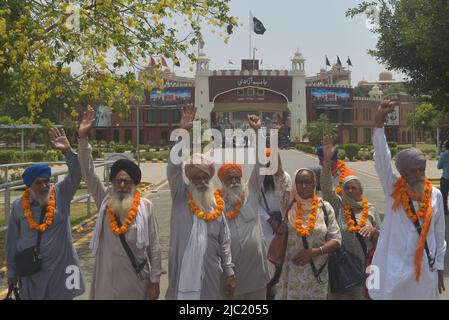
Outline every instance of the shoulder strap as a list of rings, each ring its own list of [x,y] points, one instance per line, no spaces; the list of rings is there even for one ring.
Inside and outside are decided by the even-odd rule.
[[[317,270],[317,269],[313,261],[313,259],[310,260],[310,265],[313,273],[317,281],[321,284],[322,282],[320,278],[320,275],[323,271],[328,261],[328,259],[326,259],[326,260],[321,267]],[[307,239],[307,237],[301,237],[303,242],[303,245],[305,249],[309,249],[309,245]]]
[[[120,241],[125,251],[128,256],[133,267],[137,275],[138,274],[143,270],[143,269],[147,261],[145,259],[139,266],[134,255],[132,251],[126,241],[125,234],[121,234],[119,235]],[[117,214],[116,217],[117,223],[119,228],[121,227],[121,223],[120,218]]]
[[[39,225],[43,223],[44,218],[46,214],[47,208],[47,206],[43,206],[41,209],[41,213],[39,221]],[[38,231],[36,249],[36,253],[39,253],[39,250],[42,236],[42,232]]]
[[[264,202],[267,209],[267,211],[270,217],[274,216],[273,215],[268,204],[265,193],[263,188],[261,188],[261,191]]]
[[[327,228],[328,226],[328,215],[326,207],[323,201],[322,203],[322,208],[324,216],[324,221]]]
[[[425,245],[425,250],[428,260],[429,266],[431,271],[434,271],[435,258],[432,255],[432,254],[429,249],[427,240],[426,238]],[[417,219],[417,220],[413,222],[417,231],[419,236],[421,235],[422,228],[420,224],[419,219]],[[412,201],[410,197],[409,200],[409,204],[414,214],[416,215],[416,212]]]
[[[364,238],[357,232],[356,231],[356,236],[361,246],[365,257],[369,256],[368,255],[368,251],[366,243]],[[354,212],[351,208],[351,213],[352,219],[353,219],[356,224],[357,222],[356,217]]]

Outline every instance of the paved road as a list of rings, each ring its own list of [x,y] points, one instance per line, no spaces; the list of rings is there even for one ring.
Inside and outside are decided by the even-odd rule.
[[[167,270],[168,261],[169,227],[171,207],[171,200],[167,183],[160,185],[157,192],[151,193],[148,196],[155,206],[160,232],[160,239],[162,247],[162,259],[163,269]],[[356,162],[352,163],[348,163],[348,167],[356,171],[364,186],[365,194],[371,203],[376,204],[382,216],[385,208],[385,202],[379,180],[375,173],[372,162]],[[89,290],[93,265],[93,258],[87,246],[90,239],[91,230],[89,230],[80,235],[75,235],[75,242],[81,261],[81,267],[86,278],[87,285],[87,289],[86,293],[77,299],[87,299],[89,294]],[[291,175],[299,168],[311,166],[317,164],[317,159],[313,156],[308,155],[297,151],[286,151],[282,150],[281,155],[284,169]],[[158,164],[157,169],[154,165],[150,165],[143,170],[150,170],[145,173],[150,181],[155,182],[156,178],[165,179],[165,174],[166,164]],[[161,279],[161,300],[164,297],[168,284],[167,274],[164,274]],[[446,271],[446,284],[449,288],[449,274],[448,270],[449,262],[448,255],[446,255],[445,267]],[[252,166],[244,165],[244,180],[248,179]],[[449,289],[440,298],[449,300]],[[217,188],[220,184],[216,176],[213,181]],[[446,220],[446,240],[448,237],[448,223]],[[0,293],[4,288],[4,280],[0,287]]]

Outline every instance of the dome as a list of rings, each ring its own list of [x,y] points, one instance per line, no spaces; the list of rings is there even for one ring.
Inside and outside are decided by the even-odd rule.
[[[368,81],[364,79],[358,82],[358,86],[360,86],[368,83]]]
[[[392,72],[388,70],[386,70],[382,71],[379,75],[379,81],[391,81],[393,80],[393,76]]]

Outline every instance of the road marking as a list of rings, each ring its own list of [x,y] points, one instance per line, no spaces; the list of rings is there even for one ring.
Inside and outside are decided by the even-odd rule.
[[[156,193],[161,189],[168,184],[168,180],[165,180],[160,186],[154,189],[150,190],[148,194],[147,195],[149,194]]]

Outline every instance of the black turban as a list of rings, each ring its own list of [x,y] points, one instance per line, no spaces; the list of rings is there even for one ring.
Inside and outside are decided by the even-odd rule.
[[[139,184],[141,180],[141,171],[139,167],[132,161],[127,159],[118,159],[112,166],[110,172],[109,179],[111,180],[115,178],[118,173],[122,170],[126,172],[132,179],[135,185]]]

